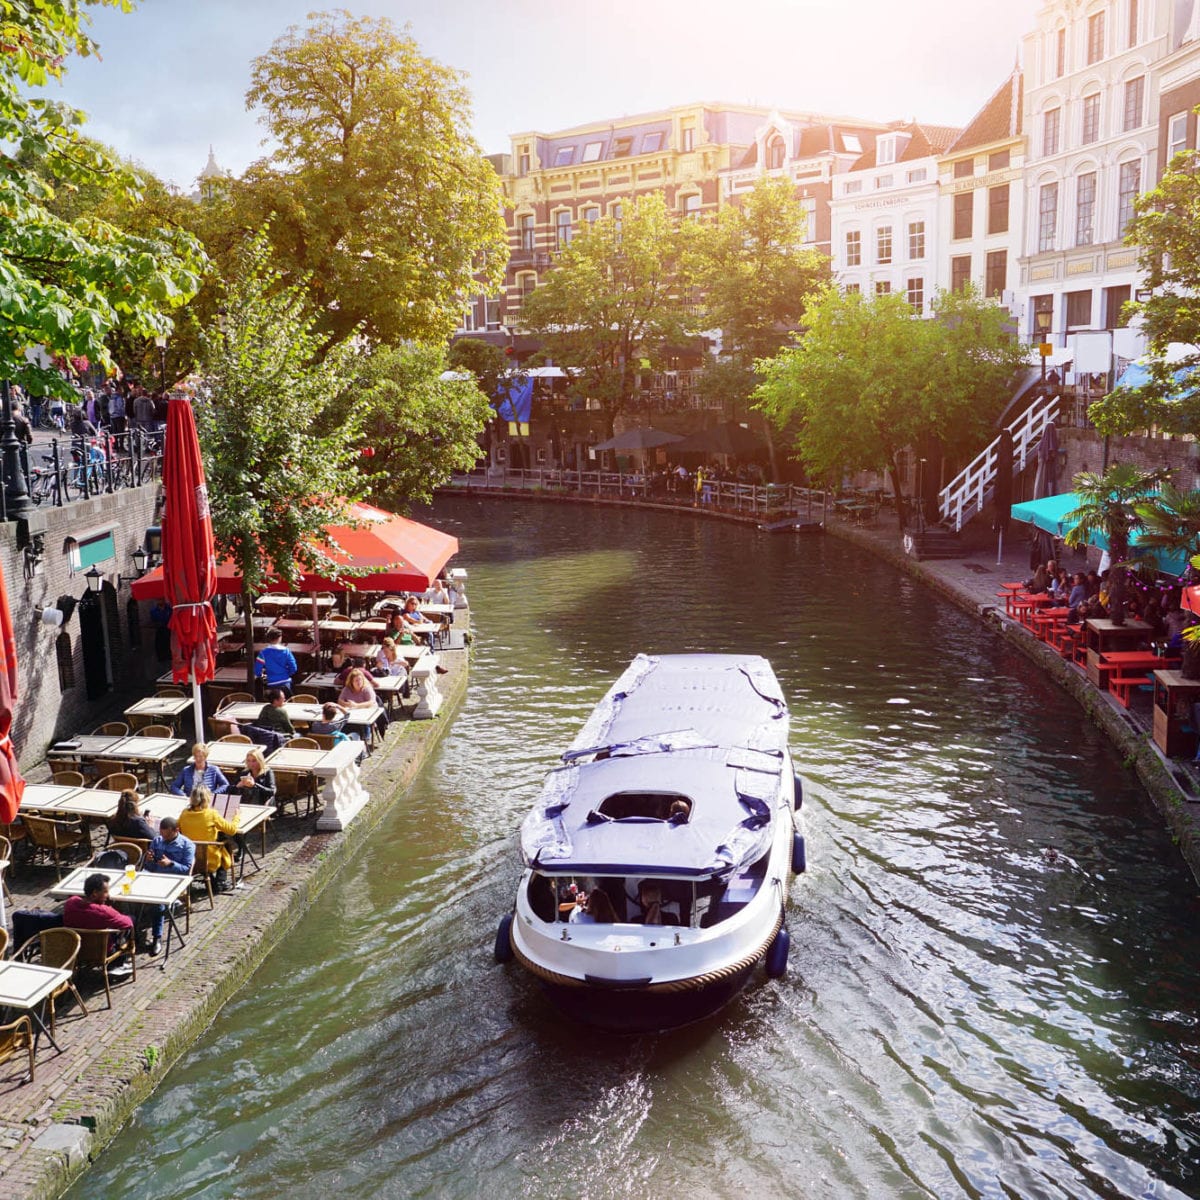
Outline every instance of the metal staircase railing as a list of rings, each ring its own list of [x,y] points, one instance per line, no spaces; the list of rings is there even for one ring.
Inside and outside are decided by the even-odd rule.
[[[992,497],[995,483],[999,440],[999,435],[939,494],[940,521],[956,533],[980,512]],[[1037,446],[1045,429],[1057,418],[1059,402],[1057,397],[1041,397],[1028,407],[1008,428],[1013,440],[1013,477],[1017,478],[1036,454]]]

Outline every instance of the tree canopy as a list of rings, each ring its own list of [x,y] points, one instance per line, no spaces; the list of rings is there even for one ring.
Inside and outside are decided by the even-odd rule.
[[[920,320],[902,296],[889,294],[865,298],[828,285],[813,296],[803,314],[804,332],[775,358],[759,363],[761,381],[755,393],[759,406],[780,429],[791,429],[796,453],[812,476],[836,482],[847,471],[870,470],[890,473],[902,519],[904,512],[899,463],[900,450],[934,436],[949,445],[975,446],[989,431],[1007,396],[1007,385],[1022,357],[999,306],[972,293],[942,293],[934,300],[934,319]]]
[[[469,134],[470,104],[460,74],[421,54],[417,43],[388,21],[338,11],[311,13],[307,27],[293,26],[254,62],[246,107],[257,110],[276,150],[252,167],[231,192],[235,222],[252,229],[268,218],[277,259],[296,275],[305,275],[313,306],[334,341],[357,329],[381,343],[440,340],[452,333],[465,294],[498,287],[508,258],[499,179]]]
[[[212,402],[195,406],[208,483],[215,541],[220,552],[237,562],[247,595],[257,592],[273,574],[294,583],[298,564],[315,573],[331,569],[331,562],[314,540],[329,523],[344,523],[350,502],[363,496],[366,481],[358,471],[359,409],[352,406],[331,429],[328,416],[351,378],[352,343],[342,341],[321,355],[323,338],[309,309],[303,281],[288,283],[272,262],[266,234],[261,232],[244,246],[240,269],[222,288],[223,316],[205,331],[203,370]]]
[[[134,234],[92,212],[59,214],[54,207],[56,188],[86,188],[138,198],[140,179],[96,144],[81,137],[83,113],[37,93],[39,88],[62,77],[68,57],[92,55],[96,47],[85,31],[86,13],[76,0],[5,0],[0,6],[0,141],[15,148],[0,168],[0,357],[6,375],[37,393],[68,393],[68,385],[57,372],[29,360],[26,353],[42,346],[52,354],[112,365],[108,336],[119,327],[146,337],[171,332],[170,312],[186,303],[198,288],[205,257],[197,241],[178,229],[150,228]],[[128,12],[131,0],[94,0],[98,3]]]
[[[1200,435],[1200,388],[1191,382],[1181,386],[1176,374],[1200,368],[1200,286],[1200,153],[1188,151],[1177,154],[1157,186],[1135,199],[1135,216],[1127,228],[1126,243],[1138,246],[1139,262],[1150,297],[1129,306],[1141,319],[1147,338],[1151,363],[1148,382],[1142,387],[1116,389],[1089,408],[1089,417],[1103,434],[1125,434],[1155,426],[1170,432]],[[1193,347],[1192,353],[1168,359],[1168,349],[1175,343]]]
[[[560,366],[578,369],[570,387],[601,404],[610,432],[615,418],[632,398],[643,358],[653,363],[663,345],[686,337],[688,320],[679,299],[689,285],[686,245],[692,225],[677,225],[661,194],[651,193],[626,202],[620,217],[607,216],[580,230],[558,254],[554,268],[525,301],[521,315],[522,324],[541,339],[545,354]]]

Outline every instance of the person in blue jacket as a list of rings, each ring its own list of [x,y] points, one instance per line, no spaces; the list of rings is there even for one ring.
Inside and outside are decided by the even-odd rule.
[[[214,796],[229,791],[229,782],[220,769],[208,762],[207,746],[198,742],[193,748],[192,762],[184,766],[170,786],[171,793],[176,795],[190,796],[194,787],[198,784],[204,784]]]
[[[298,669],[296,660],[291,651],[282,645],[282,632],[277,629],[272,629],[267,632],[266,639],[267,643],[256,659],[255,673],[257,677],[263,677],[266,689],[281,688],[288,697],[292,692],[292,680]]]

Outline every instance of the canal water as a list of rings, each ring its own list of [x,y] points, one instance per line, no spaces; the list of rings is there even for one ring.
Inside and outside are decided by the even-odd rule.
[[[461,538],[477,635],[468,700],[434,760],[390,818],[71,1194],[77,1197],[673,1197],[1191,1197],[1200,1194],[1200,913],[1195,884],[1134,777],[1071,700],[996,637],[903,575],[830,537],[779,535],[659,514],[463,500],[440,503],[433,518]],[[493,932],[518,880],[515,833],[550,765],[615,675],[637,651],[757,651],[771,660],[791,701],[794,757],[808,779],[809,873],[792,891],[792,966],[785,982],[755,981],[718,1019],[667,1035],[619,1038],[565,1025],[517,969],[492,965]]]

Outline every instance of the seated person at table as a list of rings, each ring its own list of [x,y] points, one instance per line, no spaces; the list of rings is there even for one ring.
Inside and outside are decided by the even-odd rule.
[[[338,704],[344,711],[349,712],[356,709],[370,709],[378,706],[378,700],[370,676],[362,668],[355,668],[351,672],[344,687],[338,697]],[[385,732],[388,724],[386,713],[381,713],[376,723],[381,734]]]
[[[267,693],[267,702],[260,711],[255,723],[260,726],[288,736],[295,735],[295,729],[285,709],[287,697],[281,688],[272,688]]]
[[[121,792],[118,802],[116,815],[107,824],[108,830],[114,839],[131,838],[149,841],[155,836],[153,831],[141,813],[141,798],[135,790],[127,789]]]
[[[428,623],[427,617],[419,611],[417,598],[410,596],[406,601],[403,609],[400,615],[407,626],[423,625]],[[411,636],[424,638],[432,649],[434,645],[433,633],[419,633]]]
[[[1087,599],[1088,595],[1085,575],[1081,573],[1076,573],[1073,578],[1073,584],[1068,595],[1067,603],[1070,608],[1075,609]]]
[[[269,805],[274,803],[276,791],[276,783],[272,770],[268,769],[260,750],[252,749],[246,753],[245,763],[230,791],[238,790],[244,803],[263,805]]]
[[[114,930],[109,940],[109,951],[117,949],[124,943],[128,943],[131,951],[134,926],[133,920],[110,905],[109,881],[107,876],[101,873],[87,875],[84,881],[84,895],[80,897],[73,896],[67,899],[63,912],[63,925],[68,928],[88,930]]]
[[[412,635],[407,632],[407,624],[402,613],[398,610],[393,610],[387,617],[388,622],[384,636],[393,638],[396,643],[406,642],[405,644],[412,641]]]
[[[463,609],[468,607],[468,602],[464,582],[459,580],[450,582],[449,589],[452,604],[455,609]]]
[[[231,890],[230,873],[234,861],[229,849],[221,840],[222,835],[231,837],[238,832],[238,819],[228,819],[220,815],[212,806],[212,792],[201,782],[190,793],[188,807],[180,814],[179,825],[181,833],[194,841],[219,843],[202,848],[206,855],[199,865],[200,871],[213,876],[214,890],[221,892]]]
[[[1026,591],[1032,595],[1045,594],[1048,589],[1048,584],[1045,567],[1039,564],[1031,580],[1026,582]]]
[[[339,687],[344,686],[347,678],[356,665],[353,657],[347,654],[345,642],[339,642],[333,649],[330,659],[330,669],[335,677],[334,683]]]
[[[390,637],[385,637],[376,657],[376,671],[386,672],[390,676],[405,676],[407,672],[407,665],[405,660],[398,652],[395,640]]]
[[[193,746],[193,762],[184,766],[170,786],[170,792],[176,795],[190,795],[197,784],[203,784],[214,794],[228,792],[229,782],[220,769],[208,762],[207,748],[204,744],[198,743]]]
[[[177,820],[171,816],[164,816],[160,822],[160,833],[152,841],[143,862],[143,870],[174,875],[190,875],[195,859],[195,847],[192,840],[180,833]],[[156,956],[161,950],[161,942],[166,914],[165,905],[159,905],[152,909],[152,920],[148,948],[149,955]]]
[[[293,678],[298,669],[297,662],[291,651],[282,644],[282,633],[279,629],[273,628],[267,631],[266,644],[255,660],[255,676],[264,678],[267,689],[277,688],[283,690],[287,696],[291,694]]]
[[[441,605],[451,605],[452,601],[444,579],[438,578],[425,594],[426,599],[429,603]]]
[[[322,708],[322,720],[313,722],[310,726],[310,733],[324,734],[332,738],[335,745],[349,741],[362,742],[362,737],[357,731],[345,729],[346,715],[339,705],[333,702],[326,702]],[[366,747],[361,745],[360,758],[366,753]]]

